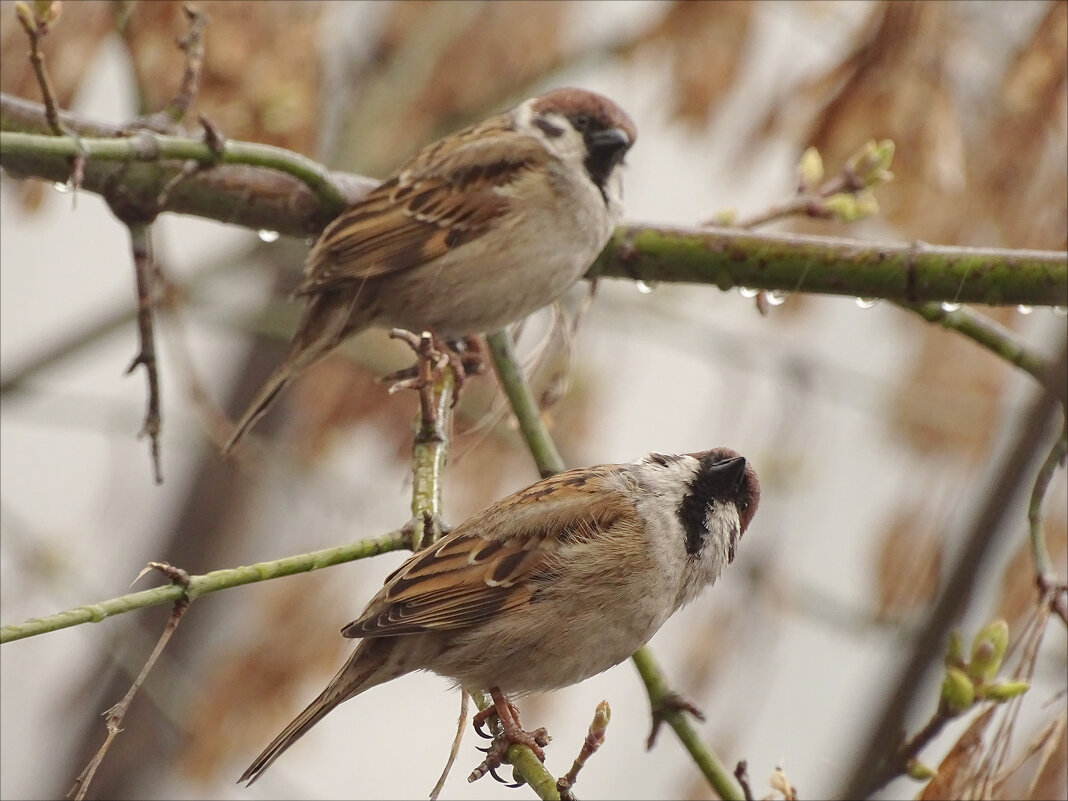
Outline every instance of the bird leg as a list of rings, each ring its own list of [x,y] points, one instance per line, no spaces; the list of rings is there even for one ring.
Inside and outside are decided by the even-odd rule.
[[[472,722],[477,734],[487,737],[482,728],[489,718],[496,716],[501,726],[501,733],[493,739],[493,743],[485,751],[487,755],[485,760],[473,771],[468,780],[473,782],[490,772],[499,780],[494,770],[506,761],[507,752],[511,745],[516,744],[527,746],[540,761],[544,762],[545,757],[544,748],[552,740],[544,726],[529,732],[522,729],[518,710],[504,695],[498,687],[490,688],[493,704],[475,715]]]
[[[399,370],[382,377],[382,382],[394,382],[389,391],[391,394],[402,389],[416,389],[423,395],[447,366],[452,368],[456,381],[453,395],[452,406],[457,402],[461,388],[468,376],[480,374],[484,369],[484,361],[480,342],[477,336],[466,337],[462,340],[445,340],[428,332],[418,335],[404,329],[394,328],[389,331],[389,337],[404,341],[416,353],[418,361],[413,367]]]

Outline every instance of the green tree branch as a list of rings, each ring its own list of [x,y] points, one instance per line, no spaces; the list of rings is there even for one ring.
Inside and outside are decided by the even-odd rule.
[[[129,594],[20,623],[0,626],[0,644],[90,622],[99,622],[111,616],[166,603],[172,603],[184,594],[191,600],[217,591],[266,580],[307,572],[396,550],[408,545],[408,535],[403,528],[388,533],[360,540],[352,544],[324,549],[300,555],[233,568],[217,570],[203,575],[192,576],[186,589],[173,584]]]
[[[542,476],[549,476],[564,469],[564,465],[541,418],[541,414],[524,376],[516,355],[511,335],[506,329],[489,335],[490,350],[497,376],[519,422],[521,432]],[[741,789],[715,754],[702,743],[696,731],[681,711],[663,710],[663,719],[675,732],[711,786],[722,799],[744,799]],[[649,695],[651,709],[660,711],[669,692],[666,681],[650,650],[647,646],[638,650],[632,657]]]
[[[712,284],[724,289],[738,286],[791,292],[800,291],[887,299],[909,304],[936,301],[998,305],[1068,306],[1068,254],[1058,252],[948,247],[924,244],[886,244],[825,237],[763,233],[725,228],[690,228],[633,224],[621,226],[591,269],[589,276]],[[375,182],[363,177],[330,172],[301,155],[270,146],[227,141],[218,147],[206,142],[133,130],[125,137],[115,128],[109,138],[89,137],[78,126],[100,134],[102,127],[65,115],[60,117],[81,139],[37,133],[45,124],[43,107],[0,94],[0,165],[15,175],[67,182],[72,156],[86,154],[83,188],[154,214],[163,211],[185,213],[296,236],[315,235],[346,204],[357,201]]]

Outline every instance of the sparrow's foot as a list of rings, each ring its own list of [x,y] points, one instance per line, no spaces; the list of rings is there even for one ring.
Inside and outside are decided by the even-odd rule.
[[[428,332],[418,335],[404,329],[394,328],[388,334],[393,338],[403,340],[416,353],[417,362],[414,366],[400,370],[382,377],[382,382],[393,382],[390,393],[405,389],[414,389],[425,395],[447,366],[451,368],[455,378],[452,405],[456,404],[461,389],[468,376],[480,374],[485,368],[480,339],[476,336],[467,337],[462,340],[444,340]]]
[[[469,776],[468,781],[473,782],[489,773],[497,780],[503,782],[496,773],[496,769],[507,761],[507,752],[511,745],[516,744],[527,746],[539,760],[544,762],[545,757],[544,748],[552,740],[544,726],[529,732],[521,728],[518,710],[498,689],[494,688],[490,692],[494,702],[492,706],[488,707],[475,715],[472,722],[476,731],[480,736],[489,737],[482,728],[490,717],[497,717],[501,725],[501,733],[494,738],[490,746],[484,750],[487,755],[485,759]]]
[[[698,720],[703,722],[705,718],[703,711],[693,703],[677,692],[669,691],[662,696],[659,703],[652,708],[652,727],[647,742],[647,750],[653,748],[661,726],[665,721],[668,714],[687,712]]]

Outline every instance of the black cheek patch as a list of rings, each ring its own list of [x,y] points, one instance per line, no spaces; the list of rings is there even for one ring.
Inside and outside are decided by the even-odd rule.
[[[685,534],[685,545],[687,554],[694,557],[702,551],[707,532],[705,525],[705,517],[707,509],[707,501],[692,491],[685,495],[679,504],[677,512],[679,520],[683,527]]]

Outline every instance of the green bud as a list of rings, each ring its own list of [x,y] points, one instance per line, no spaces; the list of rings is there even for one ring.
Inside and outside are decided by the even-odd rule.
[[[602,701],[596,706],[593,722],[590,727],[591,731],[598,731],[602,732],[606,729],[611,717],[611,712],[610,707],[607,701]]]
[[[952,716],[958,716],[971,707],[975,699],[975,687],[970,677],[961,669],[954,667],[947,667],[942,686],[940,702],[943,708]]]
[[[799,162],[798,168],[799,186],[804,190],[813,190],[823,181],[824,173],[822,158],[818,150],[814,147],[809,147],[804,152]]]
[[[931,779],[936,775],[935,771],[923,763],[915,759],[910,759],[906,766],[906,772],[912,778],[919,781],[927,781]]]
[[[1030,686],[1028,682],[1024,681],[1004,681],[984,687],[982,693],[985,699],[995,701],[1001,703],[1012,699],[1021,695],[1027,691]]]
[[[34,0],[33,5],[34,14],[39,24],[46,27],[58,18],[62,4],[59,0]]]
[[[987,682],[992,680],[998,673],[1008,646],[1009,636],[1008,625],[1004,619],[998,619],[984,627],[976,636],[973,642],[971,652],[971,658],[967,668],[968,673],[974,680]]]
[[[883,140],[877,143],[873,140],[868,142],[848,159],[846,163],[846,171],[852,174],[860,185],[866,187],[872,187],[890,180],[894,176],[888,171],[893,159],[895,147],[892,140]]]
[[[949,642],[945,658],[945,665],[961,668],[965,665],[963,657],[963,641],[959,630],[954,629],[950,634]]]
[[[732,209],[724,209],[714,214],[710,221],[711,225],[723,227],[728,227],[732,225],[737,218],[736,210]]]
[[[856,219],[861,219],[879,214],[879,206],[875,195],[869,190],[863,190],[856,195],[856,211],[857,215]]]
[[[831,195],[822,201],[822,207],[830,217],[845,223],[850,223],[868,216],[863,209],[858,196],[845,192]]]
[[[35,16],[29,5],[21,0],[15,3],[16,16],[23,28],[29,33],[33,33],[36,29],[36,21]]]

